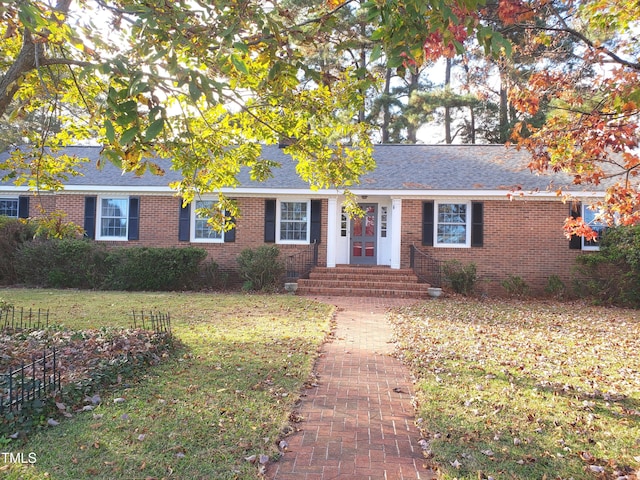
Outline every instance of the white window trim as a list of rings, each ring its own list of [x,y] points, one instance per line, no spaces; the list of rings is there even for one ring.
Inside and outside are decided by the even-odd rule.
[[[471,248],[471,224],[472,206],[470,201],[461,201],[453,199],[446,201],[438,201],[434,202],[434,216],[433,233],[434,237],[433,242],[434,247],[441,248]],[[438,243],[438,227],[439,205],[453,204],[466,205],[466,217],[465,244]]]
[[[96,221],[95,230],[96,240],[107,241],[119,241],[124,242],[128,241],[129,233],[129,214],[130,216],[129,208],[130,196],[107,195],[109,196],[98,196],[96,210]],[[124,236],[106,236],[102,235],[102,200],[127,200],[126,231]]]
[[[584,236],[582,236],[581,239],[581,249],[585,251],[597,251],[601,250],[599,244],[595,245],[588,245],[586,244],[586,240]],[[589,209],[589,205],[584,203],[581,206],[582,211],[580,212],[583,219],[585,219],[586,218],[585,213]],[[594,213],[596,212],[591,211]]]
[[[11,216],[5,215],[9,218],[19,218],[20,214],[20,201],[19,197],[0,197],[0,200],[5,201],[15,201],[17,204],[16,212],[17,212],[15,216]]]
[[[224,243],[225,241],[224,236],[225,238],[224,232],[220,232],[222,233],[220,238],[196,238],[196,226],[197,212],[196,201],[193,201],[190,213],[191,218],[190,221],[190,241],[193,243]],[[200,201],[210,201],[214,202],[217,200],[209,199],[203,199]]]
[[[304,245],[310,243],[311,217],[311,200],[307,198],[302,199],[296,198],[289,199],[277,199],[276,206],[276,244],[287,244]],[[307,203],[307,219],[306,240],[282,240],[280,235],[281,233],[281,203]]]

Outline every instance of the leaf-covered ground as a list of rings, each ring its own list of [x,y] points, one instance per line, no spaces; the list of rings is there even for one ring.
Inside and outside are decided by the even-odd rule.
[[[5,289],[0,295],[16,306],[50,308],[54,323],[62,323],[72,329],[100,328],[107,325],[126,327],[131,324],[131,312],[151,309],[171,313],[173,333],[180,342],[175,355],[100,394],[100,402],[93,410],[74,414],[72,419],[59,418],[59,424],[47,427],[22,441],[13,441],[1,447],[3,451],[37,455],[36,463],[23,465],[0,462],[0,478],[37,480],[166,478],[189,479],[255,479],[259,474],[263,461],[271,461],[279,455],[278,438],[296,428],[289,418],[304,384],[309,378],[318,349],[330,329],[332,307],[299,297],[286,295],[237,295],[181,293],[81,292],[68,290],[37,290]]]
[[[424,435],[422,443],[425,456],[440,472],[443,478],[474,479],[577,479],[588,478],[630,480],[640,478],[640,311],[593,307],[575,303],[481,301],[464,298],[446,298],[399,310],[391,316],[399,346],[399,354],[410,367],[417,380],[416,397],[417,421]]]
[[[139,329],[120,329],[108,328],[77,331],[75,330],[51,328],[29,332],[0,332],[0,373],[18,369],[21,364],[30,365],[34,359],[41,359],[43,355],[56,351],[56,369],[60,373],[62,386],[92,378],[92,374],[103,365],[111,363],[124,362],[128,359],[145,358],[152,363],[157,363],[165,352],[166,348],[159,336],[151,331]]]

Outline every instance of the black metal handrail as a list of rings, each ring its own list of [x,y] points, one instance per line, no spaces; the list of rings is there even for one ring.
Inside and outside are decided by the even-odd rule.
[[[285,281],[293,281],[299,278],[306,278],[314,267],[318,265],[318,243],[315,241],[302,250],[298,251],[287,256],[285,260]]]
[[[410,266],[421,282],[428,283],[434,287],[442,287],[442,262],[434,258],[426,252],[422,251],[413,244],[412,243],[410,251]]]

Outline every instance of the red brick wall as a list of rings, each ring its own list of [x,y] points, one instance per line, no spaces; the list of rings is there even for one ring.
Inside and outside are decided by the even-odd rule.
[[[181,200],[174,196],[148,195],[140,195],[140,203],[139,240],[122,242],[103,242],[115,246],[138,246],[175,247],[194,246],[205,249],[213,260],[224,270],[232,273],[237,271],[236,257],[244,249],[257,247],[264,244],[265,199],[261,198],[236,198],[241,213],[236,220],[236,242],[221,243],[182,242],[178,240],[178,219]],[[67,220],[83,226],[84,222],[84,195],[66,194],[58,194],[48,200],[48,210],[58,209],[67,212]],[[323,229],[321,242],[319,246],[320,265],[326,265],[326,244],[327,200],[322,201],[322,221]],[[308,248],[303,245],[278,245],[283,257]],[[38,212],[32,207],[33,200],[30,204],[31,215],[37,216]]]
[[[571,269],[580,250],[571,250],[562,230],[563,223],[568,214],[569,207],[560,201],[548,200],[516,199],[510,202],[502,200],[484,200],[484,247],[464,248],[439,248],[422,246],[422,200],[404,200],[402,211],[402,237],[401,266],[408,269],[410,260],[410,247],[412,243],[441,261],[457,260],[465,264],[472,262],[476,263],[479,279],[477,291],[493,295],[506,293],[500,283],[510,275],[521,276],[536,293],[540,293],[546,285],[550,275],[558,275],[568,286],[571,280]],[[116,246],[144,246],[177,247],[192,245],[203,248],[225,271],[237,271],[236,257],[244,249],[257,247],[264,244],[264,227],[265,203],[263,198],[237,198],[241,214],[236,220],[236,241],[232,243],[191,243],[178,241],[178,219],[180,200],[174,196],[152,195],[140,195],[140,228],[138,241],[108,242]],[[31,215],[38,216],[37,204],[41,202],[49,210],[57,209],[67,212],[69,220],[82,226],[84,222],[84,195],[63,193],[45,195],[30,202]],[[322,200],[322,236],[319,248],[319,263],[326,266],[326,248],[327,200]],[[301,245],[278,245],[283,255],[288,255],[308,248]]]
[[[476,264],[479,281],[476,289],[481,293],[494,294],[506,294],[505,289],[501,285],[502,281],[512,275],[521,276],[531,288],[533,293],[542,293],[551,275],[557,275],[570,287],[571,271],[576,257],[582,251],[569,249],[569,240],[563,236],[562,226],[569,212],[569,207],[560,201],[523,199],[517,199],[510,202],[502,200],[484,200],[484,232],[483,247],[463,248],[445,248],[422,246],[422,200],[404,200],[402,212],[403,242],[401,257],[402,267],[409,267],[410,257],[410,246],[413,242],[417,247],[442,261],[457,260],[465,264],[472,262]]]

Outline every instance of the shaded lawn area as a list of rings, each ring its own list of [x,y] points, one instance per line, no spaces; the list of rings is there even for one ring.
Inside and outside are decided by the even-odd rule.
[[[640,472],[640,311],[594,307],[578,303],[529,302],[446,298],[401,309],[391,315],[400,355],[416,376],[417,423],[424,435],[424,454],[445,479],[577,479],[589,478],[637,479]]]
[[[24,440],[1,445],[2,452],[22,453],[25,459],[35,452],[36,464],[22,465],[0,463],[0,478],[52,479],[115,478],[244,479],[256,478],[260,464],[245,460],[253,455],[268,455],[273,460],[278,456],[277,441],[280,435],[290,429],[288,418],[311,372],[318,348],[329,331],[333,308],[300,297],[280,295],[241,295],[186,293],[138,293],[3,289],[0,298],[16,306],[51,309],[51,321],[75,329],[95,328],[103,326],[132,326],[131,311],[152,310],[171,313],[173,333],[182,344],[175,355],[102,393],[102,403],[92,412],[77,413],[54,427],[45,427]]]

